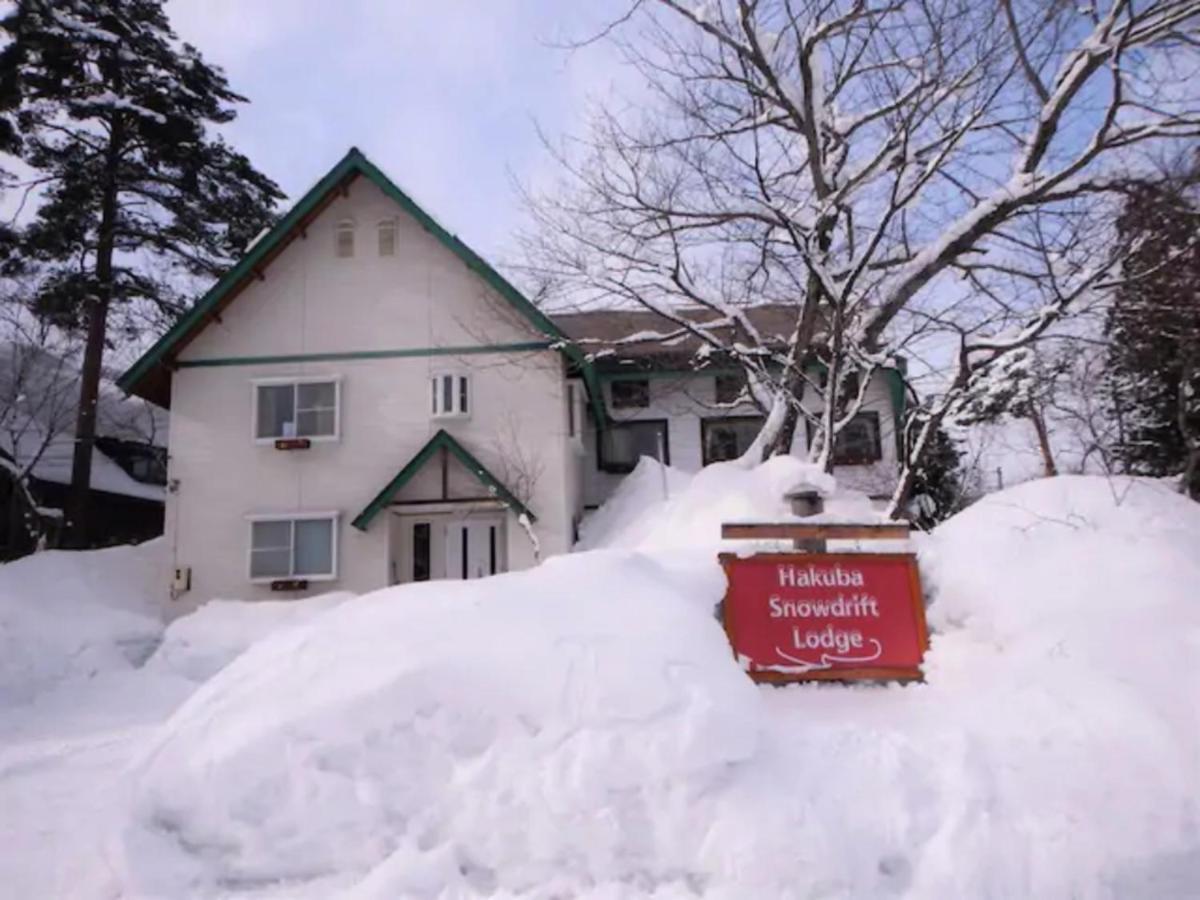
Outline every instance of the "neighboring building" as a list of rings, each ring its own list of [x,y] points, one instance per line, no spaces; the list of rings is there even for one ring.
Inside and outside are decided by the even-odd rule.
[[[564,316],[565,327],[539,310],[479,256],[430,217],[357,150],[352,150],[119,380],[124,389],[171,410],[166,521],[173,593],[184,608],[212,597],[296,596],[336,588],[362,592],[395,583],[444,578],[473,578],[530,566],[543,557],[570,550],[584,506],[600,502],[639,449],[653,449],[643,429],[624,420],[669,417],[670,461],[694,468],[702,462],[701,428],[712,454],[727,456],[746,433],[735,425],[703,423],[696,407],[661,413],[655,404],[669,378],[649,377],[645,388],[605,360],[601,376],[573,338],[584,319]],[[607,422],[612,399],[615,437],[601,448],[587,413]],[[713,373],[687,375],[695,390],[713,390]]]
[[[34,549],[35,539],[27,524],[34,518],[38,530],[52,546],[60,536],[71,480],[79,384],[78,368],[65,354],[32,344],[11,341],[0,344],[0,509],[0,558],[14,558]],[[97,439],[92,461],[87,546],[101,546],[145,540],[162,534],[166,473],[167,418],[165,411],[116,390],[108,377],[102,380],[97,413]],[[23,477],[36,506],[31,510],[26,494],[13,481]]]
[[[642,456],[650,456],[686,471],[695,471],[709,463],[739,458],[749,447],[763,425],[763,414],[744,396],[745,380],[740,369],[709,355],[697,366],[700,338],[688,335],[657,342],[653,336],[678,334],[679,326],[651,310],[602,310],[554,315],[555,322],[595,360],[593,366],[610,420],[606,428],[598,432],[591,416],[586,420],[584,502],[589,509],[603,502]],[[899,371],[887,369],[879,373],[867,386],[861,410],[840,433],[835,444],[834,464],[839,483],[880,500],[891,496],[898,479],[898,425],[904,404],[904,386]],[[753,326],[766,342],[784,347],[795,324],[795,307],[764,305],[745,310]],[[807,451],[809,429],[803,425],[792,448],[798,455]],[[686,313],[696,323],[716,319],[712,310],[696,310]],[[810,390],[805,407],[818,411],[821,400]]]

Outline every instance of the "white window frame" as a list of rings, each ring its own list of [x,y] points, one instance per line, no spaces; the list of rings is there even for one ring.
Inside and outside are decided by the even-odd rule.
[[[309,582],[329,582],[338,580],[339,564],[339,537],[340,511],[318,511],[313,512],[257,513],[246,516],[247,529],[246,573],[250,582],[256,584],[268,584],[278,581],[303,580]],[[331,572],[327,574],[304,575],[262,576],[253,576],[253,527],[255,522],[291,522],[315,520],[331,521]],[[289,571],[294,569],[294,558],[295,540],[293,528],[290,552]]]
[[[341,441],[342,396],[341,375],[310,375],[251,379],[252,413],[250,425],[251,438],[258,445],[273,445],[278,440],[305,439],[313,443]],[[335,392],[334,430],[332,435],[304,435],[260,437],[257,432],[259,396],[259,386],[272,386],[310,384],[314,383],[333,383]],[[294,412],[299,412],[295,405],[294,396]]]
[[[432,390],[427,396],[431,403],[431,416],[435,419],[467,419],[471,417],[475,403],[471,373],[463,370],[441,370],[430,373],[430,382]],[[442,391],[443,379],[447,377],[452,377],[454,405],[451,411],[442,411],[443,389]],[[467,410],[463,411],[458,408],[458,402],[461,395],[460,379],[465,380],[466,386]]]
[[[393,258],[398,254],[399,236],[398,222],[394,219],[385,219],[378,223],[376,231],[376,248],[378,256],[382,258]],[[386,254],[382,252],[383,231],[390,230],[392,243],[392,250],[390,254]]]
[[[353,259],[357,254],[357,231],[356,222],[352,219],[343,219],[335,223],[333,229],[333,255],[335,259]],[[350,253],[346,255],[340,254],[341,244],[341,237],[344,232],[350,232]]]

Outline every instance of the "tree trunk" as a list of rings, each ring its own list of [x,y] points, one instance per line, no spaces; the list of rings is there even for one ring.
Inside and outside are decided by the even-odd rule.
[[[1035,430],[1043,463],[1044,477],[1055,477],[1058,472],[1050,443],[1047,426],[1040,410],[1030,405],[1029,416]]]
[[[81,372],[80,391],[76,422],[71,487],[68,502],[68,545],[75,548],[83,548],[88,544],[90,480],[96,433],[97,407],[107,327],[107,316],[113,293],[113,259],[117,215],[118,173],[124,131],[122,114],[118,110],[113,117],[106,154],[105,173],[106,182],[102,199],[95,268],[96,288],[94,297],[86,309],[86,341]]]

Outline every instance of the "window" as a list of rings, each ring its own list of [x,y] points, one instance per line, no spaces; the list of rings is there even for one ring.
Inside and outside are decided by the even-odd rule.
[[[716,418],[701,420],[702,460],[704,466],[714,462],[733,460],[741,457],[751,445],[761,430],[764,423],[763,417],[757,416]]]
[[[333,580],[336,576],[336,514],[318,514],[306,516],[252,519],[251,523],[250,578],[255,581],[268,581],[281,579]]]
[[[335,228],[335,255],[339,258],[349,258],[354,256],[355,228],[353,221],[346,221],[338,222]]]
[[[738,402],[746,385],[745,377],[740,374],[715,375],[715,399],[717,403],[726,404],[733,404]]]
[[[606,430],[597,432],[598,466],[603,472],[626,473],[633,470],[642,456],[650,456],[665,464],[670,463],[667,427],[667,420],[646,420],[611,424]]]
[[[612,382],[610,388],[613,409],[645,408],[649,406],[649,383],[647,379],[634,379],[630,380],[621,380]]]
[[[568,383],[566,396],[568,433],[569,437],[575,437],[577,433],[577,423],[576,394],[575,385]]]
[[[339,419],[338,413],[340,389],[337,379],[321,379],[284,382],[262,382],[255,385],[256,426],[255,435],[258,440],[269,441],[282,438],[306,437],[311,438],[334,438],[338,437]]]
[[[413,527],[413,581],[429,581],[431,576],[431,522],[416,522]]]
[[[397,226],[395,221],[388,220],[380,223],[378,227],[378,252],[380,257],[390,257],[395,255],[396,245]]]
[[[470,383],[468,375],[448,373],[440,373],[431,377],[431,412],[434,417],[467,417],[470,413]]]
[[[878,461],[882,458],[879,416],[877,411],[863,411],[856,414],[853,418],[838,434],[834,444],[834,465],[863,465]],[[808,425],[808,441],[812,441],[814,428],[811,421]]]

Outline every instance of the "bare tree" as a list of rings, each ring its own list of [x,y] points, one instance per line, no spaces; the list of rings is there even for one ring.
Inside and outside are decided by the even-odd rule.
[[[1110,276],[1115,260],[1107,251],[1096,261],[1080,251],[1111,229],[1101,215],[1131,147],[1200,135],[1200,105],[1188,79],[1200,12],[1199,0],[1087,4],[956,0],[909,3],[861,0],[637,0],[598,39],[615,41],[644,78],[648,97],[635,106],[598,105],[586,135],[552,148],[565,173],[560,184],[530,200],[536,224],[526,243],[530,275],[565,305],[636,303],[663,315],[677,330],[744,369],[757,403],[768,413],[760,445],[765,455],[789,452],[806,390],[821,399],[809,454],[831,468],[834,437],[853,415],[872,372],[904,352],[937,373],[921,419],[930,428],[962,406],[993,365],[1041,337]],[[745,310],[765,302],[794,306],[794,328],[784,347],[758,333]],[[709,310],[707,320],[680,313],[683,307]],[[903,476],[893,508],[900,509],[907,489]]]
[[[522,439],[522,423],[518,416],[509,413],[503,420],[497,431],[492,449],[496,467],[496,476],[522,505],[529,508],[546,464],[541,455],[530,447],[530,441]],[[514,510],[517,520],[533,547],[535,560],[540,559],[540,543],[532,522],[527,515]]]
[[[41,508],[30,481],[51,447],[65,435],[71,435],[75,417],[79,375],[76,360],[80,344],[51,325],[31,315],[22,304],[7,302],[0,304],[0,466],[7,475],[7,531],[12,551],[19,545],[44,546],[61,525],[61,511]]]

